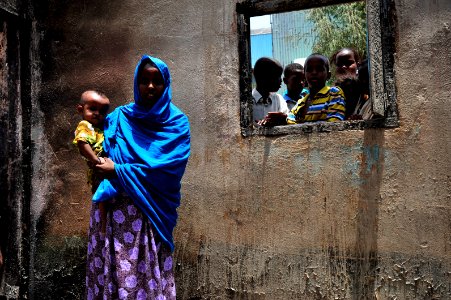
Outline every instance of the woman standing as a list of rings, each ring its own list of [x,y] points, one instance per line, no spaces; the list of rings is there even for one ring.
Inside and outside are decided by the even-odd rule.
[[[181,181],[190,152],[190,136],[188,119],[171,101],[170,74],[166,64],[159,59],[144,55],[136,67],[134,81],[134,103],[119,107],[106,118],[104,134],[105,136],[104,149],[108,156],[104,163],[96,167],[105,177],[93,197],[94,204],[91,218],[88,248],[86,291],[88,299],[175,299],[176,295],[173,268],[172,252],[174,248],[172,233],[176,224],[177,214],[176,210],[180,203],[180,195]],[[96,202],[105,202],[107,215],[107,227],[105,237],[99,232],[100,216]]]

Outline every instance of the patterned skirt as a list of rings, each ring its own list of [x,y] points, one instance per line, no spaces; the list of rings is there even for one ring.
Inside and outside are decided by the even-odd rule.
[[[149,219],[135,206],[129,197],[121,197],[105,203],[107,213],[106,228],[105,236],[101,232],[101,218],[98,204],[93,203],[91,212],[88,248],[86,282],[86,299],[148,299],[167,300],[176,299],[176,292],[174,278],[172,254],[168,245],[159,242],[154,234]]]

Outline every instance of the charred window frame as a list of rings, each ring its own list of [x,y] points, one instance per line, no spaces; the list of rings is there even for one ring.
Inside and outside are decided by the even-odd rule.
[[[395,28],[396,22],[394,4],[394,0],[366,0],[368,40],[368,56],[370,68],[370,76],[371,96],[374,113],[384,117],[376,120],[360,121],[320,122],[285,126],[268,127],[254,126],[252,118],[253,107],[251,81],[252,82],[250,50],[250,17],[322,7],[332,5],[356,2],[356,0],[319,0],[315,1],[307,0],[247,0],[237,4],[237,19],[239,40],[240,90],[240,117],[241,131],[243,136],[260,135],[275,135],[321,131],[327,131],[361,129],[372,127],[381,127],[390,128],[399,126],[396,99],[395,83],[394,78]]]
[[[34,273],[30,269],[30,244],[31,216],[30,212],[32,156],[31,129],[31,51],[32,23],[29,17],[28,0],[17,1],[9,0],[4,1],[0,0],[0,59],[2,63],[0,70],[1,83],[0,92],[0,124],[2,128],[1,138],[0,161],[3,168],[0,172],[0,243],[4,260],[4,264],[0,271],[0,299],[28,299],[30,277]]]

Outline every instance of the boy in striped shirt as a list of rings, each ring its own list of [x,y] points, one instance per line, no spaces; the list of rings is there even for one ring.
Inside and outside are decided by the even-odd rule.
[[[332,87],[326,86],[326,82],[331,76],[328,59],[323,55],[315,53],[307,57],[304,67],[305,75],[309,88],[309,94],[300,99],[287,116],[287,124],[293,124],[306,122],[323,121],[327,121],[331,122],[344,120],[345,116],[345,99],[343,91],[338,87]]]

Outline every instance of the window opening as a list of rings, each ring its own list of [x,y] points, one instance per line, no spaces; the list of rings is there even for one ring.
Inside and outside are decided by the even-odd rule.
[[[309,1],[253,0],[237,4],[239,39],[241,110],[241,126],[243,135],[262,134],[266,135],[328,130],[362,129],[368,127],[398,127],[398,122],[395,98],[393,62],[394,11],[390,0],[349,1],[343,0],[324,0],[313,3]],[[368,64],[370,69],[369,78],[371,89],[370,97],[373,103],[373,111],[381,116],[381,119],[362,122],[340,122],[324,124],[317,124],[313,123],[297,125],[291,128],[284,128],[280,126],[265,128],[253,124],[253,102],[251,92],[255,85],[252,69],[257,59],[263,56],[275,58],[284,66],[293,62],[303,63],[308,55],[315,52],[323,53],[326,57],[330,57],[333,51],[347,46],[357,50],[362,58],[368,57]],[[334,18],[338,19],[349,20],[348,23],[363,22],[364,33],[358,32],[360,41],[355,41],[355,33],[352,28],[362,27],[362,24],[346,24],[342,30],[345,43],[340,45],[332,43],[321,46],[319,42],[328,36],[319,36],[318,25],[325,26],[336,26]],[[355,14],[333,16],[334,12],[344,12],[337,7],[356,7]],[[324,16],[328,17],[331,24],[318,22]],[[282,95],[286,89],[284,84],[278,92]],[[321,14],[321,10],[330,12]],[[366,12],[368,17],[360,15]],[[368,29],[368,36],[366,32],[366,24]],[[328,28],[322,31],[327,32]]]

